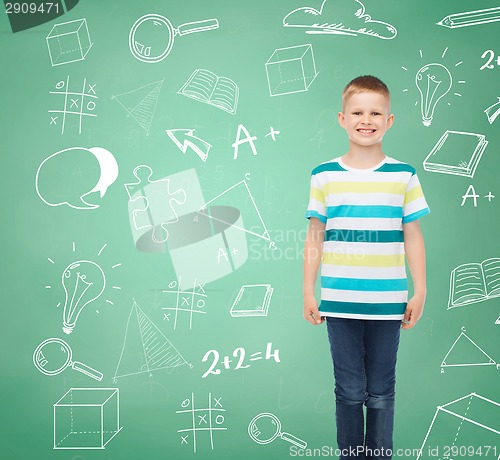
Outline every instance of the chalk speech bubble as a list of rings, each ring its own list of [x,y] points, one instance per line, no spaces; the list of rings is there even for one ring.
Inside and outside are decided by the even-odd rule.
[[[97,209],[99,205],[87,202],[84,197],[95,192],[99,192],[101,198],[104,196],[109,186],[114,183],[118,176],[118,167],[115,157],[107,150],[100,147],[86,148],[78,147],[61,150],[51,155],[40,164],[36,174],[36,190],[39,197],[49,206],[56,206],[67,205],[75,209]],[[78,167],[78,174],[81,178],[76,177],[70,170]],[[99,179],[95,182],[95,169],[99,170]]]

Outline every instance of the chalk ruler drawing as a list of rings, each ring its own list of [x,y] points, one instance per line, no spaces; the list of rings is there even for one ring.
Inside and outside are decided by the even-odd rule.
[[[447,16],[436,24],[451,29],[483,24],[500,21],[500,7],[496,7],[492,8],[458,13]]]
[[[122,428],[120,422],[119,388],[71,388],[54,406],[54,449],[103,449],[118,433]]]
[[[480,263],[469,263],[461,265],[452,270],[450,278],[450,286],[448,308],[449,309],[483,301],[500,296],[500,258],[489,258]]]
[[[152,378],[152,372],[185,365],[192,367],[184,358],[178,350],[146,315],[134,299],[132,308],[127,321],[124,340],[116,371],[113,378],[115,382],[120,378],[146,373]]]
[[[156,110],[159,96],[164,80],[160,80],[140,87],[136,89],[113,96],[112,99],[118,102],[127,112],[141,127],[149,136],[152,121]]]
[[[83,18],[78,20],[70,21],[54,25],[46,38],[47,45],[52,66],[60,65],[74,62],[84,60],[93,44],[90,37],[86,20],[87,19]]]
[[[126,190],[129,197],[129,212],[131,209],[131,223],[133,222],[134,229],[142,233],[151,231],[151,238],[156,243],[164,243],[168,238],[168,225],[178,221],[178,217],[176,209],[186,203],[186,192],[171,185],[171,179],[167,177],[152,181],[153,171],[148,165],[140,165],[134,169],[133,173],[137,180],[136,182],[124,184]],[[149,193],[145,192],[146,186]]]
[[[276,49],[265,64],[270,96],[274,96],[290,94],[307,91],[312,83],[318,75],[316,68],[312,46],[311,44]]]
[[[475,172],[483,153],[487,146],[488,142],[484,135],[472,133],[447,130],[441,137],[423,162],[423,166],[426,171],[465,176],[470,177],[474,177]]]
[[[337,7],[334,0],[323,0],[319,10],[308,6],[298,8],[287,14],[283,20],[283,26],[290,27],[305,28],[307,34],[338,34],[355,36],[364,35],[382,39],[392,39],[396,37],[397,31],[393,25],[380,21],[372,19],[370,15],[366,13],[364,4],[358,0],[349,0],[346,2],[337,1]],[[349,13],[344,16],[338,16],[338,6],[341,4],[350,8]]]
[[[189,329],[192,330],[193,316],[195,314],[206,314],[205,308],[207,296],[203,284],[197,284],[195,279],[191,290],[185,291],[180,289],[180,284],[181,280],[177,281],[173,281],[169,283],[169,290],[163,290],[162,293],[175,294],[176,300],[175,307],[162,307],[162,310],[174,310],[174,329],[176,329],[179,312],[186,312],[189,316]],[[170,321],[170,313],[164,313],[164,320]]]
[[[99,205],[87,202],[87,196],[98,191],[101,199],[105,196],[109,186],[113,184],[118,176],[119,169],[115,158],[112,153],[105,149],[100,147],[87,148],[81,147],[73,147],[56,152],[42,161],[36,173],[35,186],[38,195],[44,203],[50,206],[59,206],[66,205],[72,208],[83,210],[99,208]],[[88,182],[94,174],[95,165],[99,167],[100,176],[95,186],[89,190]],[[59,187],[54,187],[54,176],[59,183]]]
[[[174,28],[169,20],[164,16],[157,14],[148,14],[139,18],[133,25],[129,34],[129,47],[132,54],[136,59],[146,63],[156,63],[166,58],[170,52],[173,46],[175,36],[183,36],[188,34],[217,29],[219,24],[217,19],[212,19],[187,23]]]
[[[98,381],[102,381],[103,374],[91,367],[78,361],[73,361],[72,356],[72,350],[68,344],[63,340],[56,338],[49,338],[40,343],[33,354],[33,362],[36,368],[42,373],[49,376],[54,376],[59,374],[69,367],[90,377]]]
[[[500,404],[476,393],[469,394],[441,406],[438,406],[435,413],[418,454],[416,460],[429,460],[438,457],[436,452],[433,456],[436,446],[449,446],[451,455],[455,447],[458,452],[459,446],[497,446],[500,440]],[[454,452],[452,458],[460,458]]]
[[[173,129],[171,130],[166,130],[166,132],[169,137],[181,151],[184,155],[190,149],[197,154],[200,159],[205,163],[207,160],[209,151],[212,146],[209,143],[198,137],[194,136],[194,129]]]
[[[234,115],[236,114],[239,95],[239,89],[234,81],[226,77],[220,77],[210,71],[203,69],[197,69],[191,75],[184,85],[181,88],[177,93],[215,107]]]
[[[243,285],[234,301],[230,311],[231,317],[263,316],[267,316],[270,301],[272,296],[273,290],[270,284],[257,284],[255,285]]]
[[[71,77],[67,76],[66,81],[62,80],[55,85],[55,91],[50,91],[49,94],[56,95],[63,109],[56,109],[48,110],[48,114],[54,114],[54,116],[50,115],[51,119],[49,125],[58,126],[59,118],[62,115],[61,126],[61,134],[64,134],[66,126],[67,119],[73,116],[79,120],[78,127],[78,133],[81,134],[82,130],[82,125],[84,117],[97,117],[97,114],[93,112],[96,108],[96,104],[98,97],[95,88],[96,84],[88,84],[86,78],[84,78],[81,92],[69,90]]]
[[[181,409],[176,411],[177,414],[182,414],[183,419],[190,427],[177,430],[181,437],[180,441],[181,445],[188,445],[192,440],[193,450],[196,454],[200,440],[205,438],[204,434],[208,434],[211,449],[214,450],[214,433],[227,430],[223,425],[225,421],[225,415],[226,409],[222,406],[221,397],[217,398],[213,397],[211,393],[208,393],[208,398],[206,406],[201,408],[195,405],[194,393],[192,393],[190,398],[185,399],[181,404]]]
[[[444,358],[441,365],[442,368],[449,367],[487,366],[490,365],[496,366],[497,370],[500,366],[493,359],[466,334],[463,329]]]
[[[272,442],[279,437],[283,440],[288,442],[302,449],[307,448],[307,442],[289,433],[281,431],[281,423],[277,416],[271,413],[260,413],[251,420],[248,427],[248,433],[251,439],[257,443],[264,445]]]
[[[484,112],[486,115],[489,123],[492,124],[500,114],[500,97],[497,97],[498,101],[487,108]]]

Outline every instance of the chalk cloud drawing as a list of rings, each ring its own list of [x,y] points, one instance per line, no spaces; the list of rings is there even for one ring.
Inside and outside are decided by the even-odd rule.
[[[99,192],[100,198],[104,197],[109,186],[114,183],[118,175],[118,165],[112,153],[105,149],[100,147],[87,148],[81,147],[74,147],[59,151],[49,156],[42,162],[37,170],[35,184],[37,193],[44,203],[52,207],[66,205],[72,208],[82,210],[99,208],[99,205],[87,202],[86,197],[92,193]],[[96,183],[95,172],[99,170],[99,176]]]
[[[370,15],[366,13],[364,4],[358,0],[337,1],[336,7],[334,0],[323,0],[319,10],[308,6],[298,8],[287,14],[283,20],[284,27],[294,27],[305,28],[307,34],[340,34],[353,36],[364,35],[382,39],[392,39],[396,37],[397,31],[395,27],[388,23],[372,19]],[[351,8],[348,14],[339,16],[338,9],[342,3],[342,8],[346,5]]]

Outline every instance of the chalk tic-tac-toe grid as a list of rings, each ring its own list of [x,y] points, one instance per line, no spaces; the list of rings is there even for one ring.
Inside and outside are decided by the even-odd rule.
[[[176,411],[177,414],[182,414],[182,419],[189,428],[179,429],[180,441],[181,445],[189,446],[192,443],[194,453],[197,451],[197,443],[204,442],[209,438],[211,449],[214,449],[214,433],[217,431],[225,431],[227,428],[223,426],[225,419],[225,410],[222,405],[221,398],[212,397],[212,393],[208,393],[208,399],[206,407],[196,408],[194,394],[193,392],[191,397],[184,400],[181,404],[181,410]]]
[[[190,328],[192,328],[193,316],[195,314],[205,314],[204,308],[206,303],[207,294],[205,292],[203,284],[197,285],[195,280],[192,290],[182,291],[179,289],[180,283],[180,277],[178,282],[173,280],[169,285],[170,290],[163,290],[162,292],[175,295],[175,307],[162,307],[162,310],[174,310],[174,329],[176,329],[179,312],[185,312],[189,314]],[[164,320],[170,321],[170,313],[164,313]]]
[[[55,86],[55,91],[48,92],[53,95],[53,100],[57,101],[53,106],[57,108],[48,111],[50,115],[50,124],[61,128],[61,134],[65,134],[64,133],[68,119],[76,120],[78,125],[78,133],[81,134],[82,130],[82,125],[84,117],[94,117],[98,116],[94,112],[98,98],[96,94],[95,84],[89,84],[85,78],[83,81],[83,85],[76,90],[70,92],[70,77],[68,76],[66,80],[59,81]]]

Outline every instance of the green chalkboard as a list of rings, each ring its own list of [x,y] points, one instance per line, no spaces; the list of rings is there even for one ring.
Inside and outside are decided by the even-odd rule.
[[[397,371],[394,458],[497,458],[500,454],[500,370],[498,277],[500,216],[499,154],[500,3],[490,0],[444,0],[437,2],[378,0],[181,1],[84,0],[58,3],[61,10],[46,18],[48,2],[7,3],[0,22],[2,196],[1,459],[69,459],[287,458],[302,455],[335,457],[334,379],[325,325],[313,327],[302,318],[302,264],[311,169],[348,151],[347,137],[337,122],[341,90],[357,75],[372,74],[388,83],[396,122],[384,139],[384,153],[415,167],[432,214],[420,221],[426,244],[428,291],[424,315],[415,328],[402,332]],[[306,450],[281,438],[280,433],[291,433]],[[261,434],[250,436],[249,427],[257,416]]]

